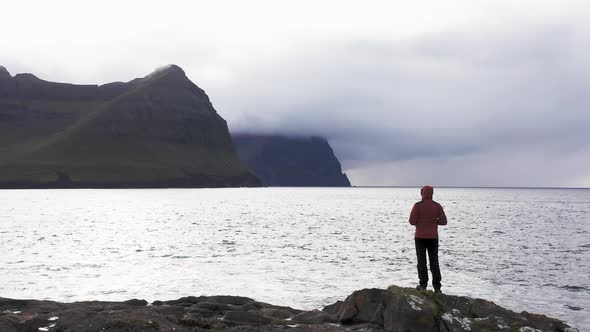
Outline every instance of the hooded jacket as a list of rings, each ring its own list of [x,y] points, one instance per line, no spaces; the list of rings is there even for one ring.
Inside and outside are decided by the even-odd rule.
[[[433,186],[424,186],[421,191],[422,196],[422,200],[414,204],[410,214],[409,223],[416,226],[415,238],[428,239],[434,239],[438,238],[438,225],[447,225],[447,218],[441,205],[433,200]]]

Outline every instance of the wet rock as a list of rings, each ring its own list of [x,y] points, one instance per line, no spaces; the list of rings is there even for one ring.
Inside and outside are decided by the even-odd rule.
[[[188,309],[188,312],[192,314],[198,315],[201,317],[207,318],[217,316],[223,315],[222,314],[203,308],[192,307]]]
[[[266,316],[274,318],[283,319],[289,319],[298,314],[300,312],[297,310],[291,310],[276,308],[263,308],[259,310]]]
[[[176,305],[188,307],[192,306],[192,305],[206,300],[206,297],[199,297],[189,296],[187,297],[183,297],[176,300],[164,301],[154,301],[154,306],[157,302],[159,306],[160,305],[164,304],[171,305]]]
[[[243,305],[248,303],[255,302],[253,299],[245,297],[235,296],[212,296],[207,298],[210,300],[208,301],[223,304],[239,305]]]
[[[272,319],[264,316],[260,313],[253,311],[230,311],[224,316],[224,320],[234,323],[243,324],[267,324],[271,323]]]
[[[165,305],[167,306],[155,306],[150,308],[149,310],[156,313],[160,314],[164,316],[175,316],[173,317],[183,316],[187,311],[188,310],[184,307],[178,306],[169,306]]]
[[[411,289],[394,288],[390,287],[387,291],[386,302],[384,310],[384,326],[386,331],[405,331],[409,330],[426,331],[433,331],[438,329],[439,324],[436,318],[439,310],[437,304],[433,301],[429,301],[425,298],[421,296],[419,291]]]
[[[373,289],[366,289],[354,292],[341,304],[326,309],[333,311],[337,310],[339,321],[345,325],[364,323],[372,323],[382,326],[387,331],[488,331],[493,330],[504,331],[511,331],[526,327],[534,328],[540,331],[564,331],[568,326],[561,321],[541,315],[535,315],[524,312],[519,314],[503,308],[489,301],[439,294],[394,286],[390,286],[387,290]]]
[[[380,289],[365,289],[356,291],[348,297],[341,306],[337,314],[338,320],[344,324],[367,323],[372,323],[380,325],[383,325],[383,311],[388,293]]]
[[[260,302],[254,301],[252,301],[245,304],[238,306],[235,307],[236,310],[248,311],[251,310],[259,310],[266,307],[270,306],[270,305]]]
[[[566,330],[568,326],[562,322],[556,319],[550,318],[544,315],[529,313],[525,311],[520,313],[520,317],[524,319],[528,323],[535,328],[544,331],[557,331]]]
[[[338,322],[338,318],[336,315],[330,314],[326,312],[317,310],[311,311],[306,311],[299,314],[291,318],[292,321],[297,323],[312,324],[329,323],[333,323]]]
[[[205,302],[215,303],[222,304],[243,305],[248,303],[255,302],[253,299],[244,297],[234,296],[201,296],[197,297],[191,296],[183,297],[179,299],[175,300],[167,301],[155,301],[154,303],[158,302],[159,303],[171,305],[191,306],[194,304]]]
[[[133,299],[125,301],[124,300],[123,304],[134,306],[145,306],[149,303],[145,300]]]
[[[108,310],[110,308],[105,308],[106,310],[99,311],[87,310],[72,310],[65,312],[56,323],[55,328],[59,331],[86,331],[90,332],[107,331],[150,331],[173,330],[178,324],[171,321],[165,316],[145,309]],[[191,331],[188,329],[178,329],[177,327],[176,331]]]
[[[184,326],[193,327],[199,327],[205,329],[211,329],[212,325],[205,319],[204,319],[198,315],[192,314],[188,314],[183,316],[181,317],[183,318],[178,319],[177,323]]]
[[[441,294],[394,286],[387,289],[365,289],[354,292],[343,301],[339,301],[320,310],[305,311],[256,301],[249,298],[228,296],[212,296],[186,297],[171,301],[156,301],[150,306],[143,300],[136,299],[123,302],[106,302],[92,301],[69,303],[60,303],[48,301],[0,299],[0,332],[48,331],[80,332],[183,331],[303,331],[307,332],[342,331],[440,331],[444,332],[467,331],[517,331],[524,332],[553,331],[574,332],[564,322],[544,316],[526,312],[516,313],[485,300]]]
[[[342,301],[338,301],[330,305],[324,307],[322,310],[330,314],[338,314],[338,313],[344,302]]]
[[[231,306],[231,305],[219,303],[209,302],[201,302],[194,304],[192,307],[207,309],[211,311],[218,311],[218,312],[230,310]]]

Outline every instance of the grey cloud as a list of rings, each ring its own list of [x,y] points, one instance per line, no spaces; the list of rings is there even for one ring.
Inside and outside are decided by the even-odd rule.
[[[417,183],[422,178],[445,184],[528,185],[551,183],[557,185],[590,185],[589,162],[585,155],[590,155],[590,93],[590,67],[586,64],[590,55],[590,24],[562,19],[549,22],[512,21],[494,25],[477,24],[406,39],[386,35],[333,38],[306,35],[306,39],[272,39],[277,44],[268,49],[255,47],[235,49],[233,54],[216,44],[215,38],[199,39],[198,32],[185,31],[181,33],[172,28],[149,34],[153,41],[137,40],[129,36],[126,45],[98,45],[104,52],[92,49],[76,51],[57,62],[44,59],[37,64],[21,63],[7,53],[0,54],[0,62],[13,73],[28,71],[50,80],[59,75],[61,81],[80,83],[101,83],[143,76],[158,66],[173,63],[180,65],[192,80],[207,92],[219,113],[227,120],[231,130],[296,135],[322,135],[329,139],[354,184],[404,185]],[[84,64],[73,60],[84,57]],[[525,176],[514,175],[520,169]]]
[[[523,150],[518,151],[514,149],[506,151],[501,149],[493,151],[480,152],[449,158],[445,156],[406,160],[399,162],[375,163],[367,167],[349,169],[347,173],[361,183],[367,185],[380,185],[384,183],[418,186],[426,184],[433,184],[439,186],[499,186],[558,187],[562,186],[575,187],[589,186],[590,174],[581,172],[590,162],[590,154],[586,153],[560,155],[556,158],[549,158],[539,151]]]
[[[479,155],[496,155],[500,158],[510,158],[510,164],[528,166],[527,160],[535,160],[536,176],[541,184],[543,174],[560,173],[550,166],[551,160],[566,158],[579,165],[579,155],[590,152],[590,135],[587,130],[590,123],[590,96],[586,93],[589,81],[587,65],[579,56],[580,51],[590,55],[584,44],[576,44],[571,37],[576,32],[566,25],[549,25],[507,29],[494,35],[494,31],[481,35],[453,32],[406,42],[369,41],[299,45],[300,54],[286,61],[252,65],[249,71],[241,72],[235,87],[219,92],[220,109],[234,131],[282,132],[295,135],[318,134],[328,137],[346,168],[354,171],[375,164],[404,165],[403,161],[414,162],[436,158],[456,166],[473,167],[478,163],[489,162],[486,158],[470,158]],[[551,183],[567,183],[572,178],[584,178],[588,171],[583,167],[566,168],[567,161],[558,163],[563,170]],[[404,180],[384,177],[383,184],[405,184]],[[495,178],[484,181],[489,185],[502,182]],[[534,181],[527,178],[521,184],[528,185]],[[498,178],[502,178],[502,168],[497,168]],[[471,181],[478,182],[478,178],[472,173]],[[261,68],[275,68],[271,73]],[[472,164],[457,163],[458,159]],[[359,178],[361,184],[368,180]]]

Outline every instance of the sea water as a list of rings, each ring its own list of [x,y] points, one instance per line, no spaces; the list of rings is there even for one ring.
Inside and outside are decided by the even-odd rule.
[[[420,198],[417,188],[233,188],[228,189],[86,190],[0,190],[0,297],[47,299],[59,301],[145,299],[149,301],[175,299],[183,296],[224,294],[247,296],[262,301],[304,309],[319,308],[344,298],[355,290],[372,287],[384,288],[391,284],[414,287],[417,283],[413,228],[407,221],[411,207]],[[560,318],[584,330],[590,330],[590,189],[493,189],[435,188],[435,199],[443,205],[449,220],[448,225],[440,228],[440,258],[444,293],[488,299],[515,311],[525,310]]]

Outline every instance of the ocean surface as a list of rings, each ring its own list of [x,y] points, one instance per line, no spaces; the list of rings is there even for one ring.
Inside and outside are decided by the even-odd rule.
[[[0,190],[0,297],[47,299],[60,301],[145,299],[149,301],[175,299],[183,296],[224,294],[248,296],[262,301],[304,309],[319,308],[344,298],[354,290],[371,287],[384,288],[391,284],[413,287],[417,284],[412,226],[407,221],[412,204],[419,199],[419,188],[235,188],[228,189],[106,190]],[[590,330],[590,189],[479,189],[435,188],[435,199],[443,205],[449,219],[448,225],[440,228],[440,257],[444,293],[483,298],[517,311],[526,310],[563,319],[583,330]]]

